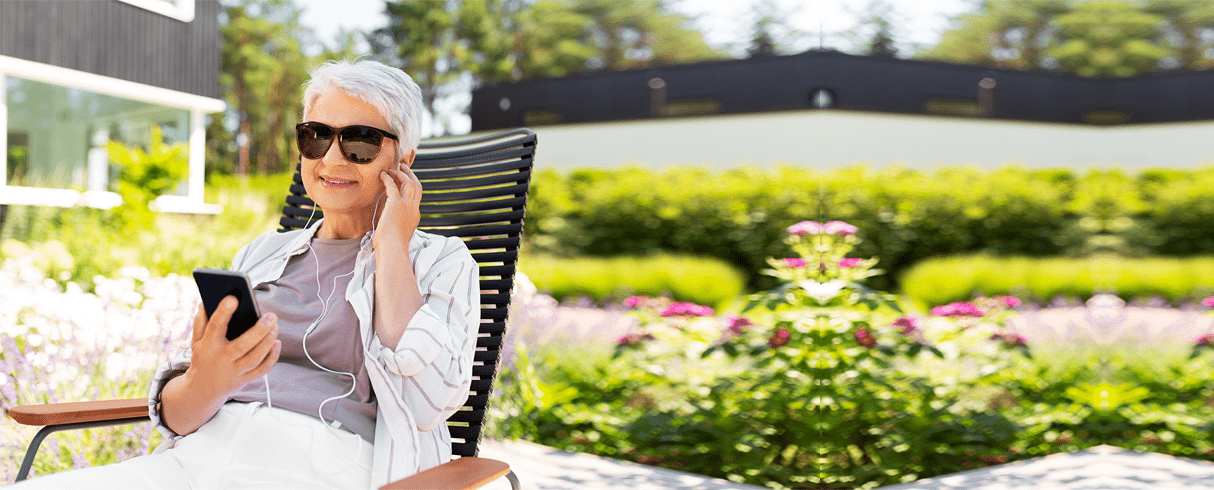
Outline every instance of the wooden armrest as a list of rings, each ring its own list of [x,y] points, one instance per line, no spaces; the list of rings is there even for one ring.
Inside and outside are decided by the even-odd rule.
[[[491,459],[474,457],[463,457],[380,487],[380,490],[431,489],[472,489],[481,487],[496,479],[506,475],[510,470],[507,463]]]
[[[42,426],[144,417],[149,415],[148,398],[126,399],[16,406],[8,410],[8,415],[15,421],[23,425]]]

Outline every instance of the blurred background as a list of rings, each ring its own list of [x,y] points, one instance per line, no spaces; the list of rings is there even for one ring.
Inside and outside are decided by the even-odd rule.
[[[0,208],[1,299],[19,290],[30,294],[0,305],[0,329],[15,340],[73,321],[30,305],[62,304],[70,294],[92,294],[137,310],[161,308],[146,288],[195,293],[181,277],[196,267],[226,267],[241,245],[276,226],[298,154],[293,143],[307,71],[326,60],[365,57],[400,67],[424,90],[423,138],[446,138],[523,126],[536,130],[539,140],[519,268],[528,277],[518,331],[550,341],[552,324],[608,345],[571,354],[550,347],[538,376],[519,358],[525,390],[505,394],[498,435],[677,468],[655,427],[707,413],[699,386],[636,389],[665,381],[634,370],[598,383],[646,322],[622,312],[621,301],[642,296],[707,305],[739,336],[748,299],[790,280],[771,271],[799,257],[787,231],[794,223],[842,221],[855,226],[844,266],[805,256],[866,293],[889,294],[895,307],[862,309],[869,326],[841,333],[837,343],[870,348],[887,338],[909,339],[920,317],[974,325],[935,308],[969,300],[993,312],[982,321],[1005,328],[1012,314],[1079,308],[1094,297],[1144,311],[1146,326],[1167,310],[1185,320],[1144,329],[1165,347],[1137,351],[1131,335],[1122,348],[1141,357],[1110,358],[1070,346],[1091,344],[1082,334],[1026,364],[991,345],[1028,350],[1044,345],[1000,329],[940,355],[977,356],[953,366],[1001,366],[1016,374],[950,378],[948,410],[994,410],[991,428],[958,421],[942,434],[963,434],[954,442],[913,446],[881,438],[923,433],[940,419],[940,406],[903,400],[894,389],[865,399],[907,417],[844,450],[854,461],[833,463],[864,477],[834,481],[840,487],[888,483],[1112,441],[1156,451],[1214,459],[1207,421],[1162,414],[1171,402],[1208,414],[1214,394],[1197,349],[1214,345],[1206,312],[1214,305],[1214,146],[1207,144],[1214,122],[1214,2],[1192,0],[220,0],[0,0],[1,147],[5,148]],[[805,484],[806,441],[758,442],[737,454],[709,456],[701,473],[778,487]],[[759,431],[714,427],[707,432],[673,431],[687,455],[707,450],[715,434]],[[1162,410],[1110,421],[1109,392]],[[4,392],[5,401],[86,396],[67,385],[44,392]],[[143,384],[107,374],[112,396],[142,396]],[[1040,399],[1089,415],[1029,417]],[[150,432],[124,439],[133,453],[156,439]],[[932,371],[921,364],[872,374],[877,377]],[[35,352],[39,341],[16,340],[7,352]],[[860,434],[845,418],[826,433]],[[1108,385],[1075,394],[1067,390],[1081,381]],[[48,470],[80,463],[79,458],[41,463]],[[775,473],[758,473],[776,458],[785,458]],[[10,380],[41,375],[10,368]],[[648,419],[648,409],[669,415],[665,422]],[[568,413],[554,409],[590,397]],[[609,421],[596,402],[617,411]],[[852,303],[830,311],[862,311]]]

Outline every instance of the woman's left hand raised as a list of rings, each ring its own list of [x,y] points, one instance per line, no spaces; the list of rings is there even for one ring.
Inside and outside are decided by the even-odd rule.
[[[403,165],[398,168],[390,169],[380,173],[380,177],[385,185],[386,200],[373,237],[373,244],[376,250],[386,247],[398,247],[402,251],[407,251],[410,240],[420,221],[420,213],[419,208],[422,195],[422,187],[419,180],[409,167]]]

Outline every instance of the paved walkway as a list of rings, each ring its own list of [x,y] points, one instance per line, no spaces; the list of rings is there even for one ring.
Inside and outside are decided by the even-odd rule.
[[[1214,463],[1156,454],[1135,452],[1111,446],[1099,446],[1088,450],[1064,454],[1059,454],[920,480],[906,484],[881,487],[881,490],[1118,490],[1206,490],[1214,488]]]
[[[566,452],[523,441],[481,441],[479,455],[507,462],[519,478],[523,488],[529,490],[599,490],[616,489],[643,490],[690,489],[717,490],[733,489],[744,490],[758,490],[764,487],[745,485],[698,475],[584,454]],[[510,490],[508,482],[503,478],[483,488],[490,490]]]

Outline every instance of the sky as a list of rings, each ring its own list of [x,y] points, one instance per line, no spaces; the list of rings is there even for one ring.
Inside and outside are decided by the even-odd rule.
[[[792,26],[805,34],[798,47],[802,50],[818,46],[844,48],[847,42],[843,34],[856,26],[856,13],[869,3],[863,0],[775,0],[781,10],[792,14],[789,21]],[[742,44],[747,36],[747,17],[754,0],[671,0],[672,9],[693,18],[696,26],[703,33],[708,44],[726,49]],[[385,25],[383,0],[296,0],[304,9],[301,22],[315,31],[321,40],[332,43],[341,28],[368,30]],[[904,49],[912,49],[914,44],[930,45],[938,41],[940,35],[948,26],[950,17],[970,10],[974,0],[887,0],[893,7]]]
[[[868,0],[775,0],[780,11],[790,14],[788,22],[799,34],[791,52],[797,52],[816,47],[832,48],[847,51],[850,46],[848,32],[857,26],[859,13],[869,4]],[[892,7],[897,51],[905,57],[919,48],[934,45],[950,24],[950,18],[971,10],[974,0],[886,0]],[[706,43],[737,56],[745,52],[751,7],[758,0],[670,0],[671,9],[693,18],[693,25],[704,34]],[[300,23],[313,30],[320,41],[333,45],[340,31],[360,30],[367,31],[386,25],[383,0],[295,0],[303,9]],[[450,120],[450,130],[458,135],[470,131],[471,122],[461,109],[472,99],[469,92],[458,94],[445,100],[450,108],[439,108]],[[423,135],[432,135],[431,123],[428,119],[423,122]],[[318,54],[320,48],[316,47],[309,55]]]

